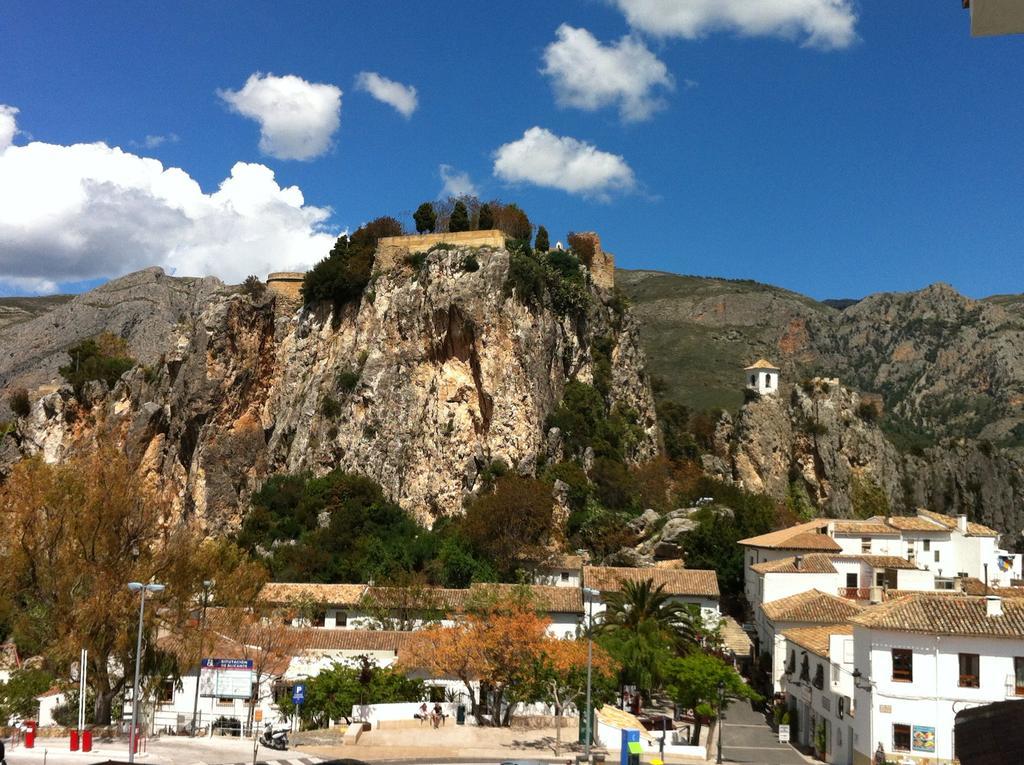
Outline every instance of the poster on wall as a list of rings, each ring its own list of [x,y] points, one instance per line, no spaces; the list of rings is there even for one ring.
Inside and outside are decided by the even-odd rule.
[[[930,753],[935,753],[935,728],[931,727],[914,725],[912,729],[912,750]]]
[[[207,697],[248,699],[252,693],[253,673],[253,661],[244,659],[219,659],[209,658],[202,660],[200,669],[199,686],[200,696]]]

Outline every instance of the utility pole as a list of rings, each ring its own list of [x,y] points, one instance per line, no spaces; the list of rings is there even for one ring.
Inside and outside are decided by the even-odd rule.
[[[210,589],[213,583],[209,580],[203,580],[203,596],[200,623],[199,662],[197,666],[197,672],[191,728],[191,737],[195,737],[197,728],[197,712],[201,671],[201,665],[203,657],[205,630],[206,611],[208,603],[208,597]]]

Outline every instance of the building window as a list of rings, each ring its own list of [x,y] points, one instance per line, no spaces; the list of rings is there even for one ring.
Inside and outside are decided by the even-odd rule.
[[[335,611],[335,623],[336,627],[347,627],[347,612],[341,611]]]
[[[862,538],[861,543],[861,549],[862,553],[870,553],[871,549],[871,542],[870,538]]]
[[[757,384],[756,383],[756,377],[755,375],[751,375],[750,379],[750,383],[752,386]]]
[[[980,659],[978,654],[968,653],[959,653],[959,687],[978,688],[980,675],[979,668]]]
[[[568,582],[569,580],[569,572],[565,571],[561,571],[561,581],[564,582]]]
[[[822,691],[824,687],[824,670],[823,666],[819,663],[816,668],[815,676],[813,682],[814,687]]]
[[[843,719],[845,715],[846,707],[846,696],[839,696],[837,706],[837,715],[839,719]]]
[[[310,620],[311,625],[315,627],[324,627],[326,620],[326,611],[322,610],[319,610],[312,613]]]
[[[891,652],[892,658],[892,680],[903,682],[913,682],[913,652],[909,649],[898,649],[894,648]]]
[[[936,562],[940,562],[940,550],[936,549],[934,552],[934,561]]]
[[[159,697],[158,701],[160,704],[173,702],[175,685],[174,680],[167,679],[162,682],[159,691]]]
[[[1024,657],[1014,657],[1015,683],[1015,695],[1024,696]]]
[[[272,696],[274,705],[279,705],[283,702],[291,699],[293,687],[291,684],[279,681],[272,684]]]
[[[926,539],[924,540],[923,541],[923,550],[926,551],[930,551],[931,540],[927,539]]]
[[[810,682],[810,675],[808,654],[804,653],[802,659],[800,674],[799,680],[806,682]]]
[[[772,384],[772,377],[770,374],[766,374],[765,377],[765,385],[766,389],[770,389]]]
[[[893,724],[893,749],[896,751],[910,751],[911,745],[911,730],[910,725],[902,724]]]
[[[790,652],[789,660],[786,667],[786,675],[792,675],[795,671],[796,667],[795,650]]]
[[[884,571],[877,571],[875,577],[875,585],[880,587],[884,585],[885,580],[884,577]]]

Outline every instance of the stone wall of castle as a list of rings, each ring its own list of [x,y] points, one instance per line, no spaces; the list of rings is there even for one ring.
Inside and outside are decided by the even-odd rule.
[[[305,274],[304,272],[274,272],[267,275],[267,287],[276,294],[284,298],[290,302],[301,302],[301,288]]]
[[[593,256],[589,258],[585,252],[583,258],[584,263],[590,272],[593,283],[601,289],[614,289],[614,256],[602,249],[599,235],[594,232],[581,232],[573,235],[573,238],[580,238],[588,241],[592,244]]]
[[[402,259],[407,255],[418,252],[423,252],[438,244],[444,243],[464,247],[488,247],[496,249],[504,248],[506,235],[498,229],[472,231],[437,233],[387,237],[383,237],[379,240],[375,258],[375,269],[387,270],[402,264]]]

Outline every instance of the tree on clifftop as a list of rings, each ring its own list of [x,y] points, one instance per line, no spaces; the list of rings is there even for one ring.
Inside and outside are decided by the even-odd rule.
[[[424,202],[418,207],[413,216],[417,232],[421,234],[434,232],[436,228],[437,217],[432,202]]]
[[[478,228],[481,230],[489,230],[494,228],[494,219],[493,212],[489,204],[486,203],[481,206],[479,213],[479,217]]]
[[[543,226],[539,226],[535,239],[535,249],[541,252],[547,252],[550,247],[548,230]]]
[[[448,228],[451,233],[470,231],[470,223],[468,211],[466,205],[462,200],[456,201],[449,220]]]

